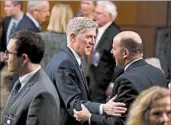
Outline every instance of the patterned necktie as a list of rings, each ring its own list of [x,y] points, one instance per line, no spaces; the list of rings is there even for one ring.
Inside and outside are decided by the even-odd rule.
[[[12,34],[16,31],[16,22],[13,22],[12,26],[9,33],[9,38],[10,38]]]
[[[12,90],[11,95],[11,99],[10,100],[12,101],[18,93],[21,87],[21,83],[20,83],[19,79],[18,79],[15,84],[13,89]]]

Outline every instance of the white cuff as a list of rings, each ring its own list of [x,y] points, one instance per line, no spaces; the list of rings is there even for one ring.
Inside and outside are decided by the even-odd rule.
[[[89,125],[91,125],[91,116],[92,114],[90,112],[88,121]]]
[[[103,105],[105,104],[100,104],[99,109],[99,114],[103,115],[101,114],[103,114]]]

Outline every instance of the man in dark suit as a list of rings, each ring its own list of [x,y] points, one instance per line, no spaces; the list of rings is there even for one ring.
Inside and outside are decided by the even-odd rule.
[[[23,13],[22,9],[23,1],[15,1],[9,0],[4,2],[5,6],[5,8],[4,9],[7,15],[8,16],[4,18],[2,22],[3,31],[1,39],[1,44],[0,51],[3,51],[3,53],[6,49],[6,47],[9,41],[10,36],[14,33],[14,32],[23,30],[27,30],[35,32],[39,32],[41,31],[39,27],[37,27],[34,23],[28,16]]]
[[[106,96],[105,92],[110,82],[111,82],[115,66],[115,61],[111,53],[110,53],[112,46],[112,41],[115,35],[120,32],[120,29],[119,28],[114,22],[117,16],[117,9],[115,5],[112,2],[108,1],[98,1],[97,4],[95,11],[95,20],[96,22],[99,26],[97,30],[97,35],[96,42],[93,49],[93,55],[91,60],[90,73],[92,73],[92,75],[90,75],[90,88],[92,96],[92,100],[98,102],[102,102],[102,103],[106,102],[106,100],[107,96]]]
[[[82,65],[81,59],[81,55],[89,55],[94,44],[95,39],[96,35],[96,29],[97,25],[95,22],[88,18],[84,17],[76,17],[72,19],[71,19],[69,23],[68,24],[66,34],[67,32],[67,46],[60,50],[58,52],[52,59],[48,64],[46,68],[46,71],[50,78],[53,82],[60,96],[61,110],[60,116],[63,118],[60,124],[63,125],[80,125],[82,122],[76,120],[73,116],[73,111],[74,109],[79,110],[81,110],[81,104],[84,104],[92,113],[99,114],[107,113],[107,114],[111,115],[115,114],[115,110],[120,109],[118,110],[125,111],[125,108],[121,107],[125,104],[117,104],[114,102],[104,104],[96,103],[91,102],[91,100],[88,88],[86,79],[82,71],[81,65]],[[88,124],[88,122],[84,122],[84,124]]]
[[[59,125],[59,120],[61,119],[59,115],[60,106],[59,99],[58,95],[53,84],[49,78],[40,66],[40,62],[43,56],[44,52],[45,45],[40,36],[34,32],[26,31],[21,31],[14,33],[10,39],[7,49],[5,53],[5,58],[7,61],[9,71],[17,73],[19,76],[19,78],[15,84],[10,95],[3,114],[2,119],[2,124],[5,125]]]
[[[167,87],[165,76],[161,70],[147,63],[143,60],[143,49],[142,40],[138,34],[134,32],[130,31],[123,31],[115,36],[113,42],[113,46],[112,51],[114,58],[115,56],[116,64],[119,65],[124,66],[124,73],[118,77],[114,83],[113,92],[113,96],[117,95],[115,101],[119,101],[120,102],[125,103],[128,110],[129,111],[130,104],[134,101],[136,97],[140,92],[153,86],[156,86]],[[83,106],[82,111],[74,113],[76,114],[76,118],[80,120],[88,120],[90,116],[90,123],[94,125],[98,124],[99,125],[124,125],[124,122],[126,118],[126,114],[120,115],[122,116],[114,116],[116,117],[98,115],[94,114],[90,114],[88,110]]]
[[[27,11],[26,15],[29,17],[29,21],[34,25],[37,31],[41,31],[41,24],[45,22],[47,19],[47,18],[50,14],[49,9],[50,11],[50,6],[48,0],[42,0],[34,1],[30,0],[29,2],[28,0],[27,7]]]

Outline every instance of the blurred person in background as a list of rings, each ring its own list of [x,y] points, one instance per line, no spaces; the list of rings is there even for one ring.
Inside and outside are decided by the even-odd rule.
[[[80,8],[79,12],[77,16],[80,16],[89,18],[93,20],[94,20],[94,14],[96,5],[96,1],[85,0],[81,0],[80,3]]]
[[[32,1],[34,0],[29,0],[27,4],[27,11],[26,15],[29,17],[30,21],[34,26],[35,30],[35,32],[39,32],[42,31],[41,26],[41,24],[45,22],[47,19],[47,18],[50,14],[49,9],[50,11],[50,6],[48,0],[38,0]]]
[[[117,8],[113,2],[109,1],[98,1],[95,10],[95,22],[98,24],[96,41],[93,48],[92,53],[92,57],[90,54],[90,61],[89,59],[90,69],[90,73],[89,71],[90,77],[90,89],[92,96],[92,100],[98,102],[106,102],[106,97],[107,99],[106,93],[105,93],[109,85],[109,84],[112,80],[113,75],[115,66],[115,60],[112,55],[111,52],[113,39],[116,34],[120,32],[120,28],[115,24],[115,20],[116,20],[118,14],[117,12]]]
[[[42,67],[44,67],[44,69],[51,58],[52,58],[55,53],[59,51],[59,49],[60,49],[65,46],[67,42],[66,33],[65,34],[67,26],[67,25],[69,21],[73,16],[73,12],[70,6],[71,5],[59,3],[54,5],[51,12],[50,19],[47,29],[47,31],[43,32],[40,33],[41,36],[45,43],[45,53],[43,58],[41,62]]]
[[[170,90],[165,88],[155,86],[143,91],[142,91],[138,97],[136,99],[131,106],[127,121],[126,125],[171,125],[171,94]]]
[[[1,69],[2,68],[4,64],[3,58],[3,54],[4,53],[0,52],[0,71]],[[3,19],[0,15],[0,39],[2,35],[2,19]],[[0,47],[1,45],[1,38],[0,40]]]

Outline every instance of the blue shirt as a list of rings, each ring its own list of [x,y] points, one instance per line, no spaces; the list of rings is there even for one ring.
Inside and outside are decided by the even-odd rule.
[[[6,40],[6,45],[8,45],[10,36],[9,36],[12,28],[15,22],[15,24],[16,28],[18,24],[22,19],[24,15],[23,13],[20,18],[17,20],[13,18],[11,18],[7,31]]]

